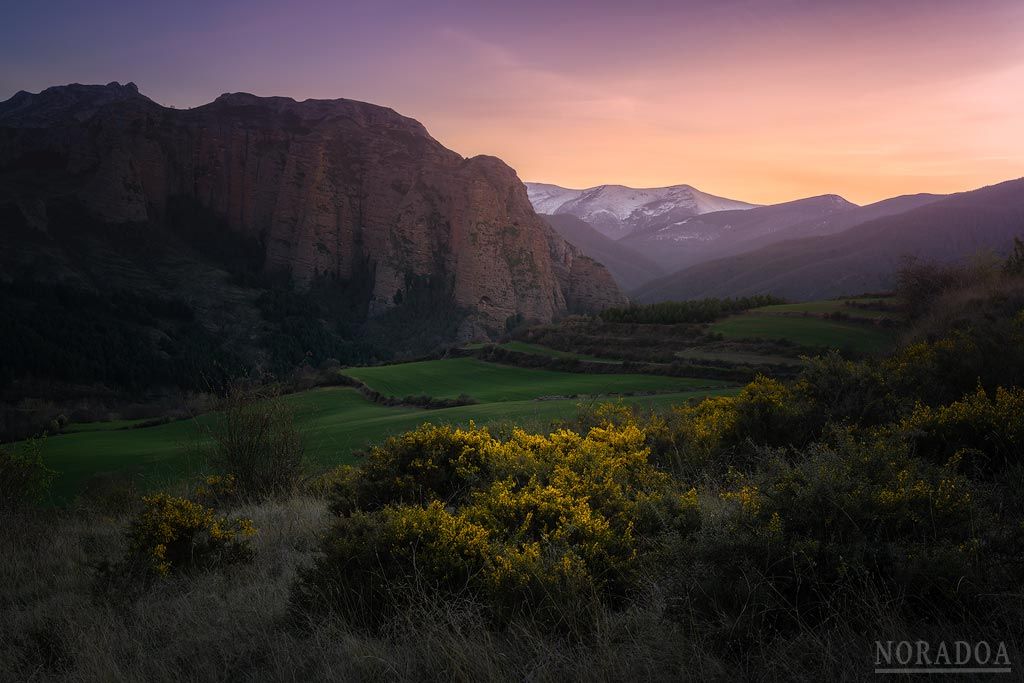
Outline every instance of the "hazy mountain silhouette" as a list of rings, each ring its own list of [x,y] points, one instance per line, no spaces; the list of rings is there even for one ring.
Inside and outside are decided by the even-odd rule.
[[[871,219],[833,234],[783,241],[753,251],[692,266],[650,283],[634,293],[636,300],[647,301],[768,293],[796,300],[822,298],[890,289],[901,260],[907,256],[947,262],[962,260],[982,250],[1006,251],[1015,236],[1024,234],[1024,178],[938,199],[919,195],[898,198],[864,208],[879,211],[927,202],[902,213]],[[824,227],[843,226],[844,220]]]

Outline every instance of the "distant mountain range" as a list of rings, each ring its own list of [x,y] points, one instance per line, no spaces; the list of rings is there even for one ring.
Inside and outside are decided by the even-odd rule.
[[[605,185],[579,190],[541,183],[526,183],[530,200],[538,214],[570,214],[585,221],[607,237],[619,239],[637,232],[654,230],[679,223],[690,217],[717,211],[752,208],[756,205],[704,193],[688,185],[640,189],[617,185]]]
[[[634,291],[634,299],[645,302],[692,298],[734,296],[768,293],[796,300],[824,298],[890,289],[901,260],[908,256],[943,262],[961,261],[981,251],[1006,252],[1015,236],[1024,236],[1024,178],[975,190],[942,197],[923,195],[900,197],[840,213],[818,222],[799,224],[775,233],[789,238],[739,254],[694,265],[652,282]],[[819,230],[825,234],[804,237]]]
[[[622,239],[623,243],[655,260],[665,269],[671,271],[699,262],[750,248],[749,244],[757,240],[777,241],[789,229],[797,225],[826,223],[829,219],[859,207],[836,195],[824,195],[779,204],[757,207],[752,209],[719,211],[696,216],[664,226],[654,226],[631,233]]]
[[[643,301],[766,293],[797,299],[850,294],[889,288],[901,258],[911,256],[949,261],[966,258],[979,249],[1006,250],[1014,234],[1024,234],[1024,223],[1015,212],[1024,190],[1020,180],[955,195],[920,194],[900,196],[859,207],[834,193],[763,206],[709,196],[687,185],[638,190],[610,184],[586,190],[570,190],[554,185],[527,183],[530,200],[542,215],[565,239],[608,267],[617,281],[635,299]],[[607,239],[594,239],[599,232]]]

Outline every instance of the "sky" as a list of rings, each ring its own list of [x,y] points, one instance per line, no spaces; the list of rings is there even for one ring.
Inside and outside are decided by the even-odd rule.
[[[577,188],[616,183],[642,188],[687,183],[712,194],[766,204],[832,192],[861,204],[900,194],[966,190],[1024,175],[1024,3],[1020,0],[699,0],[607,2],[600,0],[488,2],[463,0],[346,2],[211,0],[155,4],[128,0],[42,0],[8,5],[0,29],[0,99],[62,83],[135,82],[152,100],[181,108],[204,104],[222,93],[239,91],[304,99],[345,97],[385,105],[423,122],[436,139],[465,156],[492,154],[512,165],[523,179]]]

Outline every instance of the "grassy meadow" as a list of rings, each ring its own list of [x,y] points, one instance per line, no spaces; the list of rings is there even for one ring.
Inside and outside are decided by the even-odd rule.
[[[344,373],[365,382],[369,387],[386,395],[399,396],[427,395],[437,398],[454,398],[463,393],[483,403],[499,401],[525,400],[551,396],[602,395],[632,392],[654,392],[679,391],[721,386],[722,382],[712,380],[630,374],[582,374],[500,365],[469,357],[346,369]]]
[[[476,400],[477,404],[432,410],[403,406],[384,406],[372,402],[351,387],[322,387],[290,395],[284,399],[293,409],[313,467],[321,469],[352,461],[356,452],[391,435],[405,432],[423,423],[499,425],[513,422],[522,426],[544,428],[553,420],[572,419],[583,406],[614,399],[621,393],[643,394],[621,397],[627,404],[656,409],[706,396],[728,394],[736,391],[725,383],[712,380],[631,374],[591,375],[503,366],[466,357],[344,370],[381,393],[394,396],[421,395],[449,399],[465,394]],[[106,482],[129,479],[143,490],[202,473],[206,464],[194,453],[201,425],[210,418],[202,416],[153,426],[139,426],[142,420],[124,420],[70,425],[66,433],[48,437],[43,448],[47,464],[58,472],[53,491],[54,501],[63,502],[91,486],[103,486]]]
[[[387,437],[412,429],[424,422],[463,425],[473,421],[481,425],[515,424],[542,429],[555,420],[572,419],[582,407],[620,398],[626,403],[655,410],[701,397],[735,393],[734,382],[703,378],[621,373],[590,374],[498,364],[469,356],[389,365],[347,368],[342,372],[387,397],[426,396],[437,399],[471,398],[473,405],[434,409],[376,404],[351,387],[323,387],[288,395],[285,400],[294,410],[314,469],[353,461],[354,454]],[[200,474],[207,466],[196,454],[200,429],[208,417],[201,415],[194,418],[149,426],[144,419],[70,424],[59,434],[48,437],[43,448],[46,462],[58,473],[51,496],[55,502],[65,502],[83,491],[129,480],[142,491]],[[726,339],[716,346],[696,345],[682,338],[670,356],[691,362],[743,363],[753,368],[764,364],[797,366],[803,361],[779,347],[772,353],[746,350],[744,339],[781,340],[799,347],[834,348],[861,353],[874,353],[892,346],[891,332],[871,322],[886,315],[886,299],[860,299],[856,307],[843,300],[770,305],[735,314],[705,326]],[[619,361],[512,339],[497,345],[502,349],[556,360],[576,360],[614,364]],[[640,340],[647,332],[647,325],[630,332]],[[848,318],[829,317],[842,312]]]
[[[710,330],[723,336],[727,339],[749,339],[753,338],[776,339],[786,339],[802,346],[839,349],[864,353],[870,353],[881,350],[892,344],[892,337],[886,331],[852,323],[813,318],[791,317],[769,313],[752,312],[735,316],[711,325]]]

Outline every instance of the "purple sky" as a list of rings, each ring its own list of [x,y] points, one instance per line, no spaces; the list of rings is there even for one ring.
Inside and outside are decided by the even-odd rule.
[[[680,2],[294,2],[179,2],[165,5],[97,0],[10,4],[0,27],[0,97],[66,82],[135,81],[155,101],[180,107],[202,104],[229,90],[307,98],[347,97],[383,104],[422,121],[439,141],[465,155],[488,153],[503,157],[523,178],[577,187],[605,183],[651,186],[686,182],[710,192],[758,203],[836,191],[859,203],[906,192],[960,190],[1024,175],[1024,3],[1019,0],[843,2],[823,0]]]

